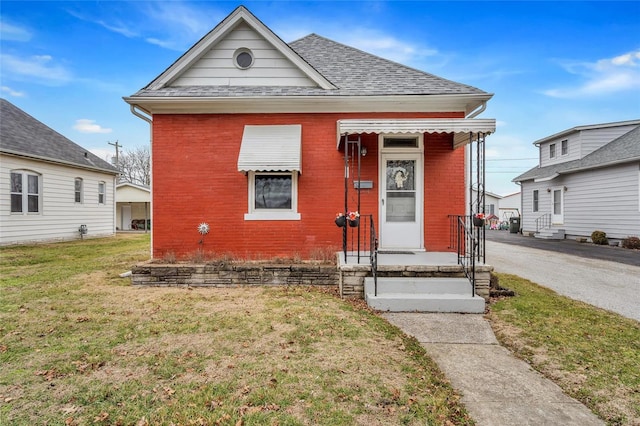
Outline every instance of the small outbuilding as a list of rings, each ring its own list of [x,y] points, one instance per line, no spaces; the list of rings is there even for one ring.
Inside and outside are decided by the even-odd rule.
[[[150,204],[151,196],[149,187],[128,182],[123,182],[116,185],[116,229],[124,231],[137,230],[143,230],[147,231],[150,227]]]

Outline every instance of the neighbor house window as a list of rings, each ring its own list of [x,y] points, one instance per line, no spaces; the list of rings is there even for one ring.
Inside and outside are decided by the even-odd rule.
[[[538,212],[539,208],[539,191],[537,190],[533,190],[533,204],[532,211],[534,212]]]
[[[561,143],[561,155],[563,155],[563,156],[568,154],[568,140],[563,140]]]
[[[81,178],[75,178],[74,187],[74,199],[75,203],[82,203],[83,201],[83,179]]]
[[[292,172],[274,173],[258,172],[249,172],[249,212],[245,219],[290,219],[299,219],[299,215],[297,211],[297,184],[298,172]]]
[[[495,215],[495,204],[489,204],[489,206],[488,213],[492,215]]]
[[[11,213],[40,213],[40,176],[32,172],[15,170],[17,171],[11,171],[10,176]]]
[[[551,158],[555,158],[556,156],[556,144],[554,143],[555,144],[550,144],[549,149],[549,157]]]
[[[101,204],[105,204],[106,200],[106,196],[105,189],[106,187],[105,182],[99,182],[98,185],[98,203]]]

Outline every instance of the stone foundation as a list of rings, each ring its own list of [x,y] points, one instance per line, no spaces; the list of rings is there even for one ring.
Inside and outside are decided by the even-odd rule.
[[[339,283],[339,274],[335,265],[303,264],[255,264],[247,263],[237,264],[231,263],[209,264],[162,264],[147,263],[136,265],[132,270],[131,280],[133,285],[142,286],[173,286],[236,287],[246,285],[300,285],[334,287]]]

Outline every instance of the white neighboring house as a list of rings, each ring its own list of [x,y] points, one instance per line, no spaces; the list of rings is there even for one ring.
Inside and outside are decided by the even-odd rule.
[[[523,233],[532,233],[541,238],[589,237],[594,230],[604,231],[611,239],[623,239],[630,236],[640,236],[640,120],[627,121],[576,127],[533,142],[540,151],[540,165],[512,180],[522,185],[522,221]]]
[[[82,237],[110,236],[115,234],[115,185],[118,172],[114,167],[37,120],[4,99],[0,99],[0,245],[17,244],[59,240],[81,239],[80,227],[85,224],[87,232]]]
[[[123,182],[116,185],[116,229],[125,231],[134,230],[147,230],[151,227],[144,224],[149,224],[150,214],[150,188],[147,186],[134,184],[127,182]]]
[[[511,217],[520,217],[521,207],[521,192],[514,193],[502,196],[499,202],[499,213],[498,215],[501,221],[508,222]]]

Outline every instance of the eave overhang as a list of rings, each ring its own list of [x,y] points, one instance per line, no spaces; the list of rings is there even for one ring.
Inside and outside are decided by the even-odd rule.
[[[15,151],[11,150],[3,149],[0,152],[2,154],[28,159],[36,160],[45,162],[67,166],[82,169],[101,172],[114,175],[118,175],[119,171],[112,169],[100,168],[102,167],[88,165],[84,165],[73,162],[42,156]]]
[[[271,113],[316,113],[387,112],[463,112],[466,116],[491,98],[492,94],[482,94],[420,95],[383,95],[361,96],[334,95],[314,96],[265,96],[243,97],[186,97],[134,96],[122,98],[129,104],[133,105],[152,115],[159,114]]]

